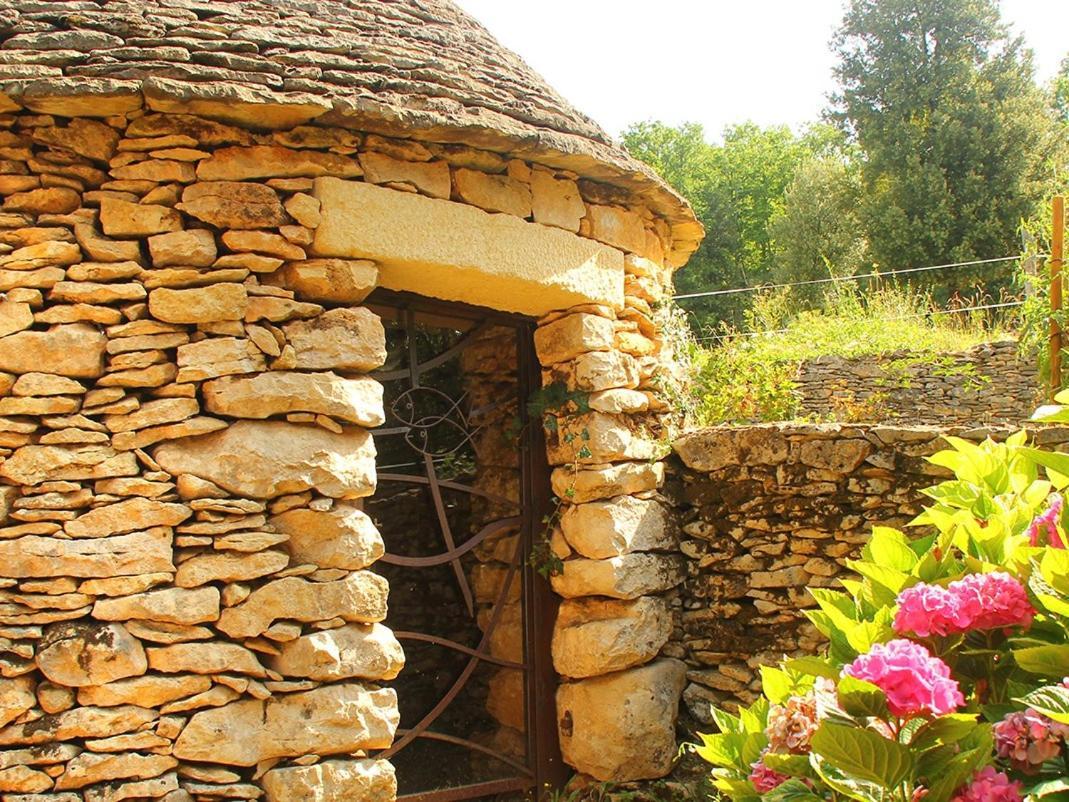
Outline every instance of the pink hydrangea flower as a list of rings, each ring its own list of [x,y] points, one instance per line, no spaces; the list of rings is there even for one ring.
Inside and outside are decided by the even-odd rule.
[[[1012,712],[993,727],[996,751],[999,756],[1010,761],[1013,767],[1025,773],[1036,773],[1043,763],[1060,755],[1066,728],[1056,723],[1034,710]]]
[[[1015,578],[1003,571],[984,574],[970,574],[951,584],[948,589],[962,609],[962,615],[970,621],[970,629],[986,630],[1017,626],[1029,627],[1035,614],[1023,585]]]
[[[875,644],[868,653],[860,656],[843,669],[843,674],[876,684],[886,694],[889,710],[894,716],[906,718],[922,714],[941,715],[952,712],[965,702],[957,682],[950,677],[950,668],[921,645],[905,639],[897,639],[884,644]]]
[[[801,754],[809,751],[810,739],[819,726],[817,702],[813,694],[802,696],[792,696],[782,705],[771,705],[768,716],[768,724],[765,731],[769,741],[769,751],[780,753],[788,753]]]
[[[788,780],[789,777],[773,770],[766,766],[762,759],[752,764],[752,769],[749,779],[758,793],[762,794],[770,792]]]
[[[922,637],[957,634],[972,630],[981,630],[1030,625],[1035,614],[1022,583],[1004,571],[985,574],[971,574],[944,587],[920,583],[901,592],[897,599],[898,608],[892,625],[898,634],[912,634]]]
[[[945,587],[920,583],[902,591],[897,598],[898,609],[893,622],[893,629],[900,634],[911,633],[921,637],[933,635],[943,636],[967,631],[970,622],[965,616],[951,593]]]
[[[1063,497],[1056,493],[1051,495],[1049,505],[1045,511],[1034,518],[1028,529],[1029,540],[1032,546],[1043,546],[1043,536],[1045,533],[1047,542],[1051,547],[1064,549],[1066,546],[1059,533],[1057,528],[1061,515],[1064,503]]]
[[[1020,782],[1012,781],[1003,773],[997,772],[995,768],[988,766],[975,773],[970,783],[959,791],[950,802],[1021,802],[1023,788]]]

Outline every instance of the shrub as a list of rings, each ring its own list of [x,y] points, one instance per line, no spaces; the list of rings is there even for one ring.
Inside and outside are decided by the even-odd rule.
[[[953,472],[953,478],[925,491],[930,502],[913,523],[929,533],[912,539],[896,529],[875,527],[858,560],[849,563],[858,578],[842,581],[843,590],[810,589],[817,606],[806,614],[829,642],[824,654],[791,659],[761,670],[764,696],[736,714],[713,710],[720,733],[702,736],[696,752],[712,764],[715,786],[734,802],[816,802],[820,800],[862,800],[866,802],[995,802],[1069,801],[1069,561],[1059,492],[1069,485],[1069,456],[1030,448],[1023,432],[1000,444],[947,438],[952,446],[929,459]]]

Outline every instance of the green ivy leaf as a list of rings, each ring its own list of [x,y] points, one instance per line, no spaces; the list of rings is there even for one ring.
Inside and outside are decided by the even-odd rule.
[[[825,722],[812,737],[811,744],[812,750],[849,777],[877,784],[885,788],[896,788],[911,775],[913,768],[913,758],[908,748],[869,730]]]

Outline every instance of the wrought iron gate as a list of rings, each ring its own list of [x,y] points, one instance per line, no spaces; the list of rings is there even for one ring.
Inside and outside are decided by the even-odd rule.
[[[387,363],[375,376],[383,383],[387,422],[374,433],[378,456],[378,490],[365,506],[381,531],[387,551],[378,566],[391,585],[389,624],[406,650],[406,666],[396,681],[402,720],[394,746],[378,755],[392,760],[398,772],[399,798],[436,802],[506,795],[518,796],[557,783],[561,764],[557,748],[549,642],[553,611],[552,593],[526,563],[547,500],[548,478],[540,425],[528,425],[525,400],[540,381],[532,343],[533,324],[526,318],[378,290],[368,302],[382,318],[387,334]]]

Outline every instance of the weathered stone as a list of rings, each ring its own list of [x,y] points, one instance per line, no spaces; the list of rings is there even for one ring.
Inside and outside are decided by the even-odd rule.
[[[85,392],[85,387],[80,383],[68,378],[47,373],[27,373],[20,376],[14,383],[11,389],[12,394],[18,396],[46,396],[66,394],[70,395],[81,394]]]
[[[391,631],[380,624],[351,624],[303,636],[281,645],[281,654],[268,658],[268,666],[285,677],[302,677],[320,681],[331,681],[354,678],[384,681],[394,679],[404,666],[404,653]]]
[[[576,183],[569,179],[557,179],[543,170],[531,170],[531,190],[533,217],[535,222],[560,228],[573,232],[579,231],[580,221],[586,214],[586,209]]]
[[[365,260],[325,259],[309,259],[288,263],[280,270],[267,277],[264,282],[294,291],[302,300],[342,304],[358,304],[375,288],[378,278],[378,270],[375,263]]]
[[[76,323],[56,326],[47,331],[22,331],[0,338],[0,371],[19,374],[37,372],[46,366],[49,373],[78,378],[96,378],[103,374],[106,337],[91,325]]]
[[[277,323],[297,319],[303,319],[317,317],[323,311],[323,307],[316,304],[305,303],[291,299],[271,296],[255,296],[250,299],[248,308],[245,315],[245,321],[252,323],[261,320],[265,320]]]
[[[0,303],[0,338],[11,334],[22,331],[33,325],[34,319],[33,312],[29,304],[4,301]]]
[[[207,627],[134,620],[129,620],[127,624],[128,629],[141,640],[168,645],[212,638],[214,633]]]
[[[110,432],[121,432],[132,431],[162,424],[179,422],[198,413],[199,405],[195,398],[165,398],[147,402],[134,412],[104,416],[104,423]]]
[[[151,647],[147,650],[149,666],[152,670],[167,673],[217,674],[227,672],[233,672],[263,678],[268,674],[253,652],[237,644],[214,642],[203,642],[201,643],[182,643],[161,647]]]
[[[278,234],[255,230],[236,230],[224,232],[222,236],[223,244],[230,250],[234,252],[253,252],[284,259],[304,259],[306,255],[303,249],[293,244]]]
[[[606,414],[601,412],[592,411],[585,413],[562,417],[557,428],[549,433],[547,445],[547,457],[550,465],[591,464],[600,464],[631,460],[649,460],[658,457],[659,446],[651,433],[631,416]]]
[[[78,704],[85,706],[97,706],[106,707],[130,704],[136,704],[147,707],[156,707],[209,690],[213,683],[208,677],[193,675],[171,676],[147,675],[111,682],[105,685],[93,686],[80,688],[78,692]]]
[[[161,233],[177,231],[182,228],[181,217],[175,210],[165,206],[149,204],[140,204],[113,198],[102,198],[100,209],[100,221],[105,235],[111,237],[144,237]]]
[[[273,574],[287,567],[289,559],[285,553],[271,550],[251,554],[229,553],[209,553],[196,555],[182,562],[179,566],[174,580],[177,587],[187,588],[196,587],[217,581],[228,582],[245,581]]]
[[[270,521],[275,529],[289,536],[287,548],[295,563],[311,563],[323,568],[338,568],[352,570],[364,569],[383,556],[384,548],[381,536],[368,515],[352,505],[337,503],[328,511],[320,511],[307,508],[294,509],[272,517]]]
[[[141,180],[166,183],[166,182],[191,183],[197,179],[194,166],[184,161],[159,159],[154,158],[111,169],[111,175],[117,180]]]
[[[398,720],[395,691],[391,689],[368,691],[358,685],[336,684],[302,693],[287,694],[264,701],[244,700],[220,708],[195,713],[176,741],[173,754],[180,760],[209,762],[227,765],[249,766],[278,757],[296,757],[308,754],[330,755],[351,753],[357,750],[386,748],[391,744]]]
[[[194,624],[216,621],[220,612],[220,594],[216,587],[194,589],[168,588],[122,597],[99,599],[94,604],[92,614],[94,618],[107,621],[123,621],[134,619],[177,624]]]
[[[88,707],[76,707],[55,715],[46,716],[27,723],[10,725],[0,731],[0,746],[20,744],[33,745],[84,738],[98,738],[107,737],[139,729],[158,718],[157,711],[136,706],[128,705],[110,708]]]
[[[551,483],[554,494],[575,504],[653,490],[660,486],[664,478],[664,467],[662,463],[647,462],[627,462],[575,471],[569,466],[554,469],[551,475]]]
[[[0,770],[0,791],[7,792],[22,792],[17,794],[5,793],[6,798],[13,801],[29,798],[39,798],[39,792],[50,791],[53,786],[53,782],[47,773],[24,766],[16,766]],[[51,802],[53,795],[49,794],[48,798]]]
[[[120,624],[103,625],[68,622],[55,625],[48,629],[37,650],[36,661],[40,670],[49,680],[63,686],[76,687],[105,684],[116,680],[144,674],[147,664],[144,650],[139,642]]]
[[[71,120],[66,127],[39,127],[32,130],[32,137],[35,142],[67,149],[85,157],[99,161],[108,161],[114,155],[120,134],[110,126],[95,120],[77,117]]]
[[[332,309],[310,321],[296,321],[283,327],[288,342],[296,351],[297,367],[309,370],[348,370],[366,372],[380,367],[385,362],[385,334],[380,318],[369,310],[362,308]]]
[[[70,541],[44,536],[27,536],[12,540],[0,540],[0,560],[6,576],[19,578],[67,576],[78,577],[108,577],[138,574],[148,572],[174,571],[170,531],[161,529],[106,538]]]
[[[65,275],[63,268],[55,267],[48,267],[37,270],[24,271],[0,269],[0,292],[9,292],[16,289],[48,289],[63,279]]]
[[[35,215],[48,214],[68,214],[79,208],[81,204],[81,199],[79,193],[69,188],[52,187],[31,190],[12,194],[6,197],[2,205],[3,210],[9,212],[24,212]]]
[[[638,551],[674,550],[678,545],[668,512],[662,504],[652,499],[641,499],[630,496],[620,496],[607,500],[567,506],[561,518],[561,529],[569,544],[584,557],[595,559],[613,557]]]
[[[306,412],[322,414],[368,427],[380,426],[385,420],[382,404],[382,385],[369,377],[346,379],[331,373],[305,373],[282,371],[273,371],[250,377],[226,377],[207,382],[203,387],[205,407],[208,411],[233,417],[261,419],[291,412]]]
[[[91,445],[70,447],[60,446],[36,446],[30,445],[17,449],[0,467],[0,475],[16,484],[28,485],[37,484],[45,481],[94,479],[115,476],[130,476],[138,473],[136,459],[131,455],[121,454],[106,446]]]
[[[146,779],[156,777],[177,766],[178,762],[175,758],[165,755],[146,755],[130,752],[115,754],[100,754],[84,752],[68,762],[65,772],[56,779],[55,788],[61,790],[83,787],[90,784],[119,779]]]
[[[630,601],[599,599],[566,600],[561,606],[554,628],[552,646],[554,669],[563,676],[577,678],[597,676],[643,664],[656,657],[672,633],[672,619],[667,603],[663,598],[646,596]]]
[[[592,204],[588,208],[587,217],[590,222],[590,237],[627,252],[644,254],[646,250],[646,233],[642,218],[637,213],[618,207]]]
[[[685,684],[686,669],[682,661],[663,659],[646,666],[591,679],[561,684],[557,693],[557,710],[562,754],[567,763],[582,772],[602,781],[624,782],[662,777],[671,769],[676,754],[675,725],[680,695]]]
[[[171,323],[204,323],[229,320],[240,320],[244,317],[248,304],[248,296],[244,285],[229,283],[221,283],[204,287],[185,289],[157,288],[149,294],[149,310],[154,317]]]
[[[116,534],[162,526],[169,527],[179,524],[192,515],[192,510],[184,504],[170,503],[136,497],[108,505],[98,507],[65,524],[64,528],[67,535],[76,538],[104,537]]]
[[[457,193],[463,201],[488,211],[506,213],[522,218],[530,217],[532,212],[532,193],[528,185],[508,176],[488,174],[480,171],[461,168],[453,172],[453,178]]]
[[[218,629],[235,638],[254,637],[261,634],[277,620],[287,619],[305,622],[318,622],[337,618],[356,623],[375,623],[385,619],[388,584],[382,577],[366,571],[357,571],[340,580],[328,582],[312,582],[296,577],[289,577],[271,582],[253,591],[246,601],[224,610],[217,625]]]
[[[137,241],[110,240],[103,237],[96,231],[92,225],[85,223],[79,223],[74,226],[75,235],[79,244],[87,257],[95,262],[138,262],[140,258],[140,245]]]
[[[359,164],[351,158],[333,153],[291,149],[286,147],[267,145],[257,145],[248,147],[230,147],[216,150],[210,158],[204,160],[198,165],[197,174],[202,181],[241,181],[258,178],[335,176],[340,177],[359,177],[362,172]]]
[[[548,365],[572,359],[587,352],[608,351],[612,349],[615,341],[615,330],[612,320],[594,314],[581,313],[567,315],[537,329],[534,336],[537,355],[541,364]]]
[[[321,221],[320,202],[310,195],[303,193],[297,193],[286,200],[284,204],[286,211],[301,225],[313,229],[317,227]]]
[[[435,198],[449,199],[451,191],[450,169],[445,161],[423,162],[402,161],[378,152],[366,152],[359,155],[359,159],[365,174],[365,180],[373,184],[404,183],[410,184],[423,193]]]
[[[192,802],[192,798],[179,789],[177,774],[171,772],[155,778],[131,782],[101,784],[83,789],[85,802],[122,802],[128,800],[161,799],[161,802]]]
[[[189,185],[183,190],[182,201],[176,208],[219,229],[247,229],[275,227],[287,223],[287,216],[276,191],[261,184],[226,181],[212,181]]]
[[[262,353],[250,342],[244,338],[221,337],[211,338],[181,346],[177,349],[177,363],[179,367],[178,382],[199,381],[225,375],[257,372],[266,370],[266,362]]]
[[[0,267],[13,270],[31,270],[49,266],[68,266],[81,261],[81,251],[77,244],[69,242],[54,240],[47,240],[19,248],[8,254],[0,256]]]
[[[146,448],[160,442],[204,435],[226,428],[226,421],[208,417],[194,417],[178,423],[155,426],[131,432],[116,433],[112,439],[113,447],[121,451]]]
[[[359,759],[342,761],[332,760],[308,766],[290,766],[272,769],[264,774],[261,781],[265,794],[266,802],[334,802],[338,800],[360,800],[364,802],[392,802],[397,792],[396,776],[392,765],[386,760]]]
[[[4,727],[27,711],[34,707],[37,701],[34,691],[34,679],[28,675],[19,677],[0,679],[0,727]]]
[[[218,255],[214,237],[210,231],[200,229],[179,231],[153,236],[147,240],[153,264],[157,268],[176,266],[207,267],[212,265]]]
[[[526,727],[526,696],[523,672],[516,669],[504,668],[494,670],[489,679],[486,701],[486,709],[500,725],[518,731],[524,731]]]
[[[375,487],[374,460],[375,452],[371,436],[362,429],[350,427],[340,435],[315,428],[272,421],[238,421],[226,429],[212,434],[166,443],[155,450],[154,457],[164,469],[173,475],[188,473],[210,481],[231,492],[242,496],[263,499],[313,489],[326,496],[356,498],[373,494]]]
[[[604,560],[572,559],[564,561],[562,572],[552,577],[553,588],[560,595],[566,598],[589,596],[606,596],[619,599],[632,599],[645,595],[661,593],[679,584],[684,579],[685,571],[680,557],[673,555],[633,553]]]

